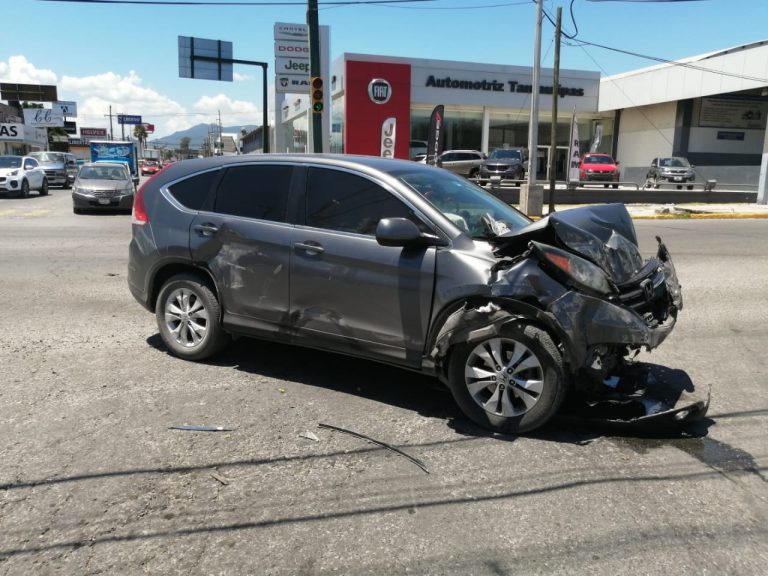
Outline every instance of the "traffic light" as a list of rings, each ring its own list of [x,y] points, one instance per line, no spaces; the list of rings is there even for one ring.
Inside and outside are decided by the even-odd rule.
[[[311,104],[312,112],[318,114],[323,113],[324,105],[323,79],[320,77],[312,77],[310,82],[311,90]]]

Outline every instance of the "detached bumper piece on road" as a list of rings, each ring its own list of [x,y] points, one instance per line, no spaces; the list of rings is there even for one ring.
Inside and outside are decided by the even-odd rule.
[[[695,385],[685,371],[648,363],[638,362],[623,369],[619,375],[605,381],[603,391],[574,394],[561,411],[561,417],[573,421],[605,425],[627,431],[658,432],[680,429],[704,417],[708,411],[711,385]]]

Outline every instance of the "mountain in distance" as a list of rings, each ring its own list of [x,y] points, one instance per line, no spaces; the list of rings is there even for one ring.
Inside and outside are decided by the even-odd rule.
[[[205,123],[201,123],[182,131],[178,131],[161,138],[153,138],[150,136],[147,140],[149,147],[156,144],[168,147],[178,147],[182,138],[186,137],[190,137],[190,148],[199,149],[203,141],[208,138],[209,131],[214,129],[215,125]],[[226,127],[222,126],[221,132],[227,134],[239,133],[242,128],[249,132],[256,128],[256,125],[236,125],[238,126]]]

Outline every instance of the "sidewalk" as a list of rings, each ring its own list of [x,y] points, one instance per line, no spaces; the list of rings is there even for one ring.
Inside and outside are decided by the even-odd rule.
[[[747,204],[652,204],[626,204],[627,209],[633,219],[741,219],[768,218],[768,205],[751,203]],[[576,205],[557,205],[555,210],[560,211],[576,207]],[[548,206],[544,204],[543,209],[544,216],[548,213]]]

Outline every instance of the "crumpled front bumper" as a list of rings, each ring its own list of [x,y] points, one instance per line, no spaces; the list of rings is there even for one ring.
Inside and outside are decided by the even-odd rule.
[[[711,384],[695,384],[685,371],[648,363],[638,362],[626,366],[616,375],[604,382],[601,390],[586,392],[574,392],[561,410],[560,417],[581,422],[601,424],[616,428],[635,431],[645,429],[659,431],[682,427],[705,416],[709,407]]]

